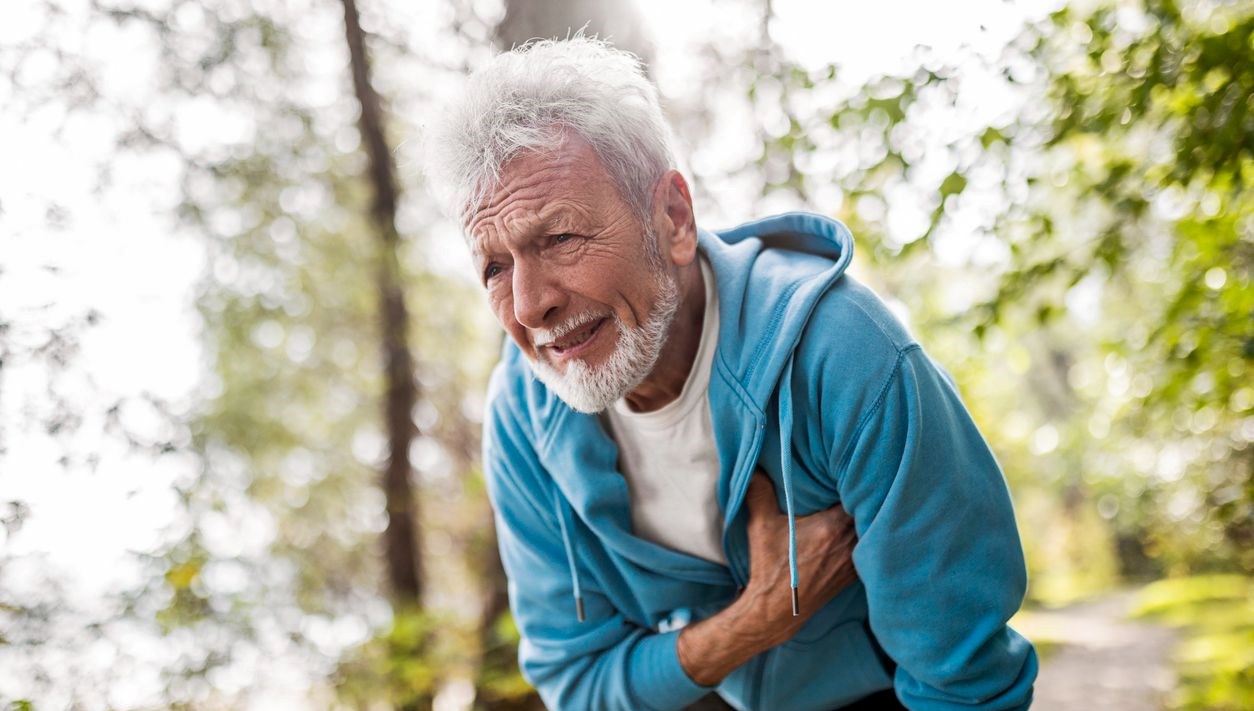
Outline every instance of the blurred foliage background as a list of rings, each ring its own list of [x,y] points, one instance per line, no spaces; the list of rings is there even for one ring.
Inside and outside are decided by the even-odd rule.
[[[173,233],[191,235],[206,257],[193,292],[205,362],[187,402],[125,397],[102,404],[57,393],[56,379],[76,367],[77,343],[102,315],[92,310],[55,323],[0,304],[0,398],[13,391],[12,374],[44,370],[48,398],[0,431],[0,466],[14,439],[42,434],[59,442],[89,425],[146,457],[178,461],[172,521],[150,549],[135,551],[132,581],[84,607],[50,569],[14,547],[33,508],[0,488],[0,701],[16,708],[244,708],[298,703],[314,708],[540,708],[515,666],[515,643],[477,458],[482,393],[501,339],[469,272],[460,273],[458,229],[436,214],[414,161],[424,114],[468,71],[500,48],[584,26],[641,55],[659,81],[696,193],[699,220],[710,228],[784,209],[811,209],[843,219],[859,240],[855,271],[896,307],[931,353],[951,370],[1011,482],[1031,572],[1030,606],[1055,606],[1146,582],[1135,612],[1186,629],[1171,708],[1254,708],[1254,522],[1254,287],[1254,6],[1243,2],[1136,0],[1046,8],[995,50],[915,51],[906,71],[849,80],[840,64],[801,63],[774,34],[771,2],[728,0],[712,3],[734,29],[687,55],[681,72],[662,64],[639,8],[584,0],[429,3],[275,0],[37,3],[27,32],[0,43],[0,88],[6,112],[57,125],[96,116],[119,163],[139,158],[165,179],[171,199],[156,207]],[[113,92],[92,47],[130,47],[149,70],[143,91]],[[75,450],[59,457],[61,467],[90,465],[92,454]],[[112,182],[112,160],[98,167],[102,191]],[[0,470],[0,482],[39,473]]]

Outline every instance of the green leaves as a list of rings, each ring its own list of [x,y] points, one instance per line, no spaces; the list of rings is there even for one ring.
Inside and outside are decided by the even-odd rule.
[[[942,182],[939,191],[942,201],[952,195],[960,194],[966,188],[968,181],[966,177],[958,171],[950,173]]]
[[[1249,708],[1254,701],[1254,619],[1254,578],[1237,575],[1213,575],[1161,580],[1142,589],[1132,614],[1157,620],[1182,628],[1185,638],[1174,653],[1182,676],[1180,687],[1172,692],[1171,704],[1173,708],[1205,710]]]
[[[994,59],[959,61],[946,68],[921,53],[924,68],[907,77],[876,78],[836,106],[790,116],[819,151],[857,153],[840,173],[806,176],[801,195],[824,179],[838,185],[844,202],[831,209],[851,226],[877,285],[906,304],[924,343],[952,368],[1004,463],[1017,495],[1033,527],[1093,540],[1095,529],[1107,526],[1126,573],[1252,568],[1254,502],[1249,485],[1254,393],[1245,383],[1254,367],[1254,193],[1247,188],[1254,176],[1254,6],[1148,1],[1142,5],[1103,3],[1089,9],[1065,8],[1031,26]],[[1110,563],[1096,543],[1067,547],[1028,551],[1040,587],[1072,588],[1065,570],[1097,570]],[[966,88],[987,76],[998,76],[1019,99],[1011,115],[962,111],[985,100]],[[844,88],[812,74],[809,82],[786,85],[800,96]],[[925,227],[901,234],[900,216],[924,206]],[[804,150],[792,139],[772,144],[785,152]],[[1087,518],[1098,500],[1105,502],[1101,521]]]

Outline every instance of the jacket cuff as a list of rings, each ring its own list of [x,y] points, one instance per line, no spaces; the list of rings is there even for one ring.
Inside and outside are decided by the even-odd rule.
[[[713,691],[716,687],[699,685],[688,676],[679,661],[677,650],[677,641],[680,630],[674,630],[669,632],[649,635],[643,638],[636,649],[636,663],[640,665],[642,674],[635,676],[639,679],[650,679],[647,702],[659,711],[681,709]]]

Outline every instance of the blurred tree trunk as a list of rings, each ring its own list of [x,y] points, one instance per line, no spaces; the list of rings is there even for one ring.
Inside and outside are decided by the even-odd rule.
[[[417,433],[411,413],[418,397],[413,358],[408,342],[409,318],[400,272],[398,250],[400,239],[396,221],[398,190],[394,160],[385,135],[383,106],[372,82],[371,70],[355,0],[342,0],[354,91],[360,106],[359,127],[362,145],[368,157],[367,173],[373,190],[371,221],[379,240],[377,290],[385,384],[384,417],[388,448],[381,484],[385,495],[388,521],[384,536],[386,564],[397,616],[419,609],[423,587],[416,499],[411,487],[410,446]],[[427,706],[429,699],[403,703],[402,708]],[[410,655],[419,650],[408,648],[393,653]]]
[[[597,36],[610,41],[617,47],[634,53],[648,65],[653,61],[653,45],[644,27],[640,13],[633,2],[609,3],[599,0],[554,0],[547,2],[531,2],[527,0],[506,0],[506,13],[496,29],[497,44],[503,49],[509,49],[537,38],[565,38],[582,29],[585,35]]]

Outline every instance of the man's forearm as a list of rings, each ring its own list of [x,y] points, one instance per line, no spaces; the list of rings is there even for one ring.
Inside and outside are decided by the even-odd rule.
[[[677,639],[677,652],[681,666],[695,683],[705,686],[716,686],[729,674],[753,657],[778,643],[754,631],[751,602],[743,595],[732,604],[715,615],[685,627]]]

